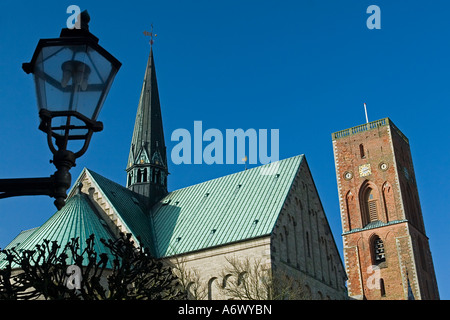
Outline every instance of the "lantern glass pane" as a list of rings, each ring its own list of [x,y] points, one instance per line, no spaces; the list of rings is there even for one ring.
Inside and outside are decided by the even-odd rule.
[[[83,44],[78,45],[54,45],[42,47],[35,64],[34,73],[39,109],[46,109],[50,111],[77,111],[89,119],[96,120],[117,70],[108,59],[89,45]]]

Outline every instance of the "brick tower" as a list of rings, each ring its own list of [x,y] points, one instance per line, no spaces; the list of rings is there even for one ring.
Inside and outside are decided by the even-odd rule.
[[[347,286],[350,298],[376,300],[383,299],[397,300],[410,299],[439,299],[439,296],[432,258],[425,230],[408,139],[394,124],[389,117],[333,133],[332,135],[343,235],[345,265],[348,278]]]

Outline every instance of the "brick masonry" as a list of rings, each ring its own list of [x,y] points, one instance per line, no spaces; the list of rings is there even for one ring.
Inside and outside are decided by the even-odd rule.
[[[415,299],[440,299],[437,286],[431,254],[424,226],[408,138],[387,118],[377,121],[333,134],[333,145],[343,232],[344,258],[348,280],[347,286],[350,297],[357,299],[408,299],[408,289],[412,292]],[[384,243],[385,262],[378,265],[375,260],[374,240],[378,238]],[[375,274],[371,268],[372,264],[379,266],[377,277],[377,286],[371,285]],[[380,286],[379,278],[384,285]]]

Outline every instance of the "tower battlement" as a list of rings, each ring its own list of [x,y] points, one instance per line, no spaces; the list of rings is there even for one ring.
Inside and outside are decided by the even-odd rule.
[[[364,132],[379,128],[385,126],[391,125],[404,140],[409,144],[409,140],[395,125],[389,118],[384,118],[382,119],[363,124],[350,128],[342,130],[332,133],[332,139],[333,141],[338,139],[347,137]]]

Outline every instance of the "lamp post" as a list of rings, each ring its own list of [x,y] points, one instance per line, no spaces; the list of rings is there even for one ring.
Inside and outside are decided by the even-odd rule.
[[[55,205],[59,210],[64,206],[71,180],[70,169],[75,166],[75,161],[86,152],[93,133],[103,130],[103,123],[96,121],[116,74],[121,67],[121,63],[102,47],[98,45],[98,38],[89,32],[88,25],[90,18],[86,10],[77,18],[81,19],[81,29],[62,29],[59,38],[40,40],[30,62],[22,65],[23,70],[28,74],[32,73],[34,77],[40,121],[39,129],[46,134],[48,145],[53,155],[53,163],[57,170],[51,177],[39,178],[11,179],[0,179],[0,198],[28,195],[46,195],[55,198]],[[67,149],[70,141],[78,141],[81,146],[75,153]]]

